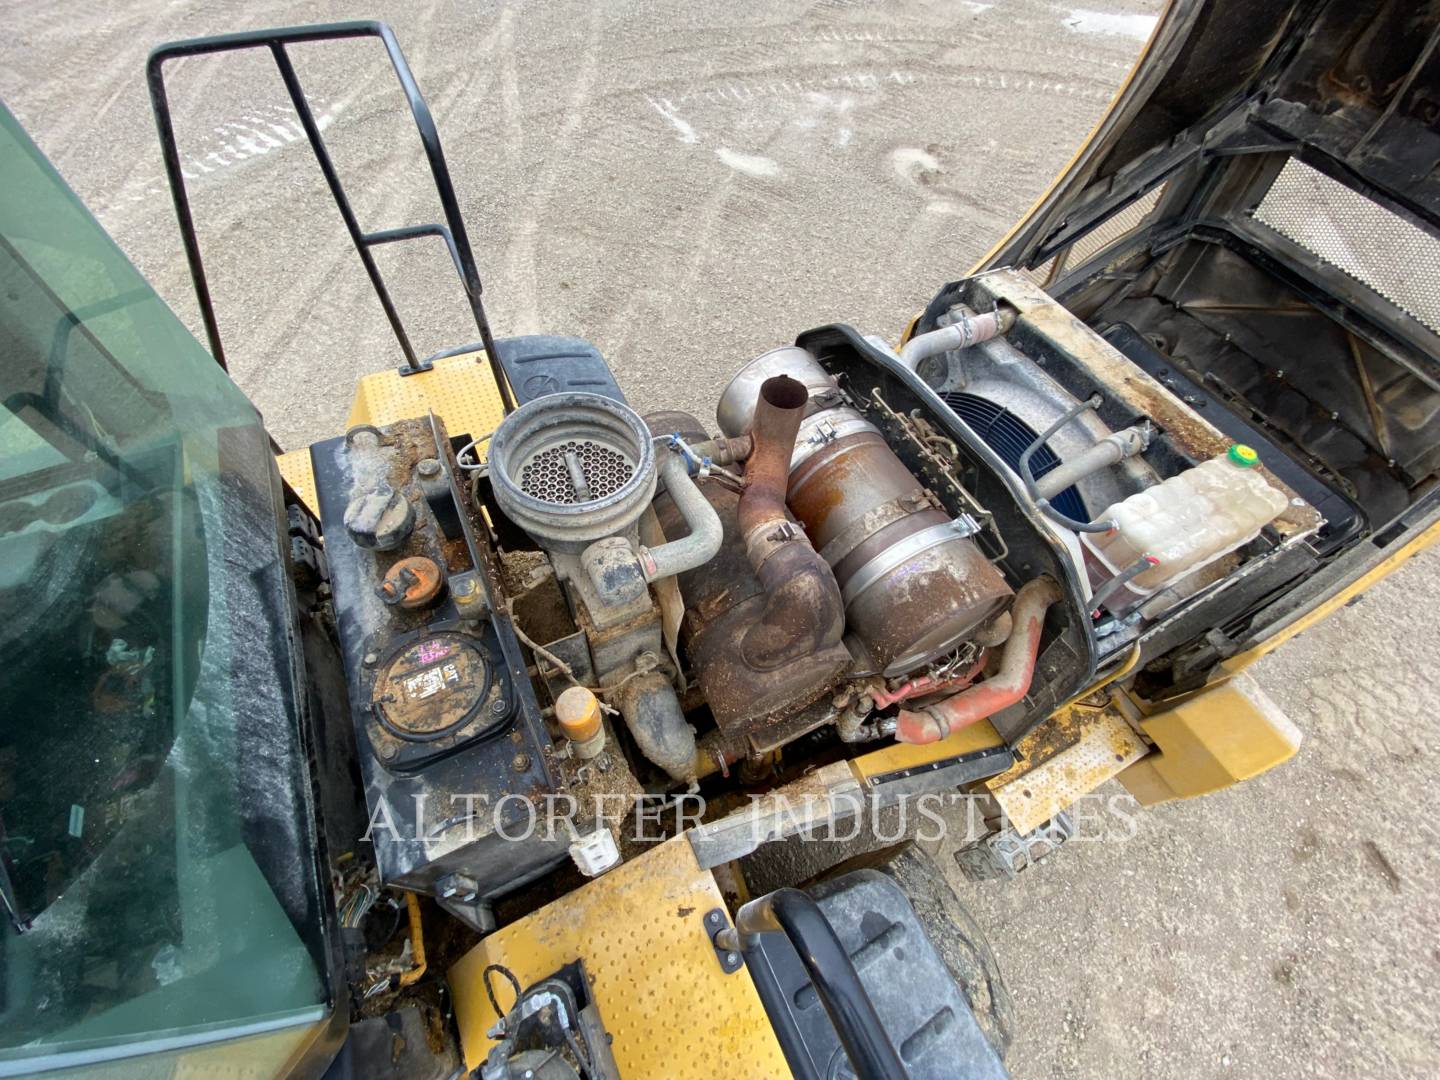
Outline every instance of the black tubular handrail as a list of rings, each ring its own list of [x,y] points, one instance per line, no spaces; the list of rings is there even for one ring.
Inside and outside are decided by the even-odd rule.
[[[837,1033],[859,1080],[904,1080],[910,1075],[888,1036],[850,958],[824,913],[808,894],[795,888],[782,888],[744,904],[736,913],[734,928],[720,931],[715,941],[723,948],[739,950],[774,1023],[795,1025],[783,1003],[784,995],[760,945],[761,933],[784,932],[807,970],[812,984]],[[776,1033],[794,1069],[803,1044],[798,1031],[781,1030]]]
[[[479,332],[480,340],[507,412],[516,405],[495,350],[493,337],[481,300],[482,286],[434,120],[391,28],[380,21],[356,21],[234,33],[163,44],[152,51],[147,62],[147,83],[158,130],[167,177],[196,294],[212,354],[223,369],[228,368],[198,242],[174,130],[164,78],[164,64],[178,58],[260,48],[269,49],[339,212],[405,357],[401,375],[427,370],[436,356],[419,360],[370,249],[375,246],[422,237],[442,238],[461,281]],[[349,202],[286,49],[287,45],[363,37],[377,37],[384,47],[412,113],[442,207],[446,224],[430,224],[363,232]]]

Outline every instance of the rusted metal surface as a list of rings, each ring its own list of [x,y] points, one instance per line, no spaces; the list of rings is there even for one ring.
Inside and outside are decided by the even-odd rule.
[[[1028,690],[1032,679],[1046,612],[1061,598],[1060,587],[1051,579],[1042,577],[1023,585],[1011,610],[1013,625],[1011,636],[1004,645],[998,670],[983,681],[937,704],[918,711],[902,711],[897,719],[896,738],[901,742],[922,743],[938,741],[953,731],[987,718],[1021,700]]]
[[[738,521],[749,558],[764,595],[764,603],[740,643],[743,661],[756,672],[769,672],[839,645],[845,626],[843,603],[834,575],[803,532],[790,518],[785,501],[794,439],[809,396],[803,384],[782,374],[763,382],[755,409],[752,432],[755,447],[745,466],[746,489],[738,503]]]
[[[904,675],[956,646],[1007,602],[1012,593],[1001,574],[968,537],[957,531],[904,555],[906,544],[919,544],[920,535],[947,525],[951,519],[879,435],[873,429],[839,438],[810,455],[791,475],[788,502],[830,564],[845,595],[847,628],[864,646],[870,661],[866,669]]]
[[[790,520],[785,505],[791,455],[808,396],[804,384],[780,374],[762,384],[760,395],[755,407],[752,431],[753,452],[745,467],[746,490],[739,507],[740,526],[747,539],[754,530]]]
[[[753,745],[764,745],[794,730],[793,718],[837,683],[852,663],[848,649],[838,644],[767,672],[757,671],[746,662],[741,648],[746,634],[762,618],[767,601],[765,591],[747,557],[738,522],[739,495],[714,479],[700,482],[700,488],[721,519],[724,537],[720,551],[710,563],[680,576],[680,587],[687,607],[681,636],[705,700],[734,751],[728,760],[733,763]],[[684,525],[669,498],[663,494],[654,505],[666,535],[683,533]],[[758,742],[752,745],[747,737],[753,732]]]
[[[433,602],[439,594],[443,581],[441,569],[433,559],[425,556],[411,556],[402,559],[391,566],[378,588],[379,594],[384,602],[408,609],[422,608]]]

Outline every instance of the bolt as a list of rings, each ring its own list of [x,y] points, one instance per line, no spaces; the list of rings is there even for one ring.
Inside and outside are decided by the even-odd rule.
[[[426,458],[417,463],[417,471],[420,476],[429,478],[439,475],[441,470],[439,461],[434,458]]]
[[[388,761],[393,759],[396,753],[395,747],[385,745],[380,748],[380,756],[383,760]]]
[[[512,767],[517,772],[523,772],[529,767],[530,759],[528,755],[524,753],[520,753],[515,755],[512,761]]]
[[[718,925],[720,921],[720,914],[717,912],[711,912],[707,917],[707,922],[711,925]]]
[[[738,964],[740,958],[737,953],[733,952],[726,953],[726,960],[727,964],[732,965]]]
[[[502,698],[497,698],[491,705],[491,713],[498,716],[504,715],[507,710],[507,702]]]
[[[372,667],[379,662],[379,655],[374,652],[367,652],[363,658],[363,663],[368,667]]]

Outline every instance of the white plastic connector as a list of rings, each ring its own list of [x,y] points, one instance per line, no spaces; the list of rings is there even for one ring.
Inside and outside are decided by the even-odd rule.
[[[620,854],[614,838],[608,828],[601,827],[586,835],[580,836],[570,845],[568,850],[578,869],[587,877],[597,877],[617,865],[620,860]]]

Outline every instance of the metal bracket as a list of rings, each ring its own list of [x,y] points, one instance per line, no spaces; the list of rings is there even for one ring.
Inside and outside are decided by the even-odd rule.
[[[839,434],[833,422],[827,419],[820,422],[806,440],[809,444],[819,447],[835,440]]]
[[[726,975],[737,973],[743,965],[743,958],[738,950],[723,948],[717,941],[717,936],[731,926],[723,908],[717,907],[707,911],[703,917],[703,925],[722,969]]]
[[[976,519],[969,514],[962,512],[953,519],[950,524],[957,535],[963,537],[972,536],[980,532],[982,527]]]

